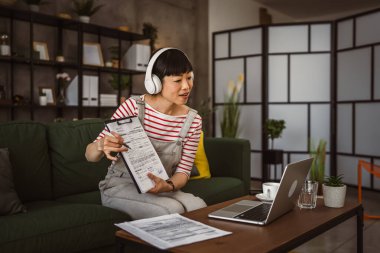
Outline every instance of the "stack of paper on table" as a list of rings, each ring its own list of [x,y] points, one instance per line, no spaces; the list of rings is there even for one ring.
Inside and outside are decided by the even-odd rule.
[[[175,247],[201,241],[219,237],[231,234],[231,232],[224,231],[184,217],[178,214],[171,214],[157,217],[137,220],[129,222],[120,223],[115,225],[145,241],[152,245],[164,250]]]

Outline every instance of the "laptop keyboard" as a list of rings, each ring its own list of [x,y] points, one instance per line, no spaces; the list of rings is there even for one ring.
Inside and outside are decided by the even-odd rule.
[[[260,205],[246,211],[234,217],[234,218],[250,220],[259,221],[265,221],[268,215],[271,205],[272,204],[264,203]]]

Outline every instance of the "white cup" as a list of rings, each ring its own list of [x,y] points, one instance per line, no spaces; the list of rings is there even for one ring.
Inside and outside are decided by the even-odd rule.
[[[263,191],[263,195],[268,199],[273,201],[276,195],[280,184],[276,182],[266,182],[262,184]]]
[[[45,96],[39,96],[39,104],[42,106],[46,106],[47,104],[47,97]]]

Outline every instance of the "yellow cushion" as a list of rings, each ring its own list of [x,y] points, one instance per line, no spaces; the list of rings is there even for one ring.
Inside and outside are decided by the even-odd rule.
[[[194,174],[200,174],[195,176],[191,176],[190,179],[202,179],[209,178],[211,177],[208,160],[207,159],[204,147],[204,135],[202,130],[201,134],[194,162],[193,171],[196,170],[199,172]]]

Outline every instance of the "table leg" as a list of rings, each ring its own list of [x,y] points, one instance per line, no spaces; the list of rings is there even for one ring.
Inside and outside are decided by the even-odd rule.
[[[363,216],[363,208],[361,205],[357,212],[357,251],[358,253],[362,253],[363,251],[363,231],[364,227]]]

